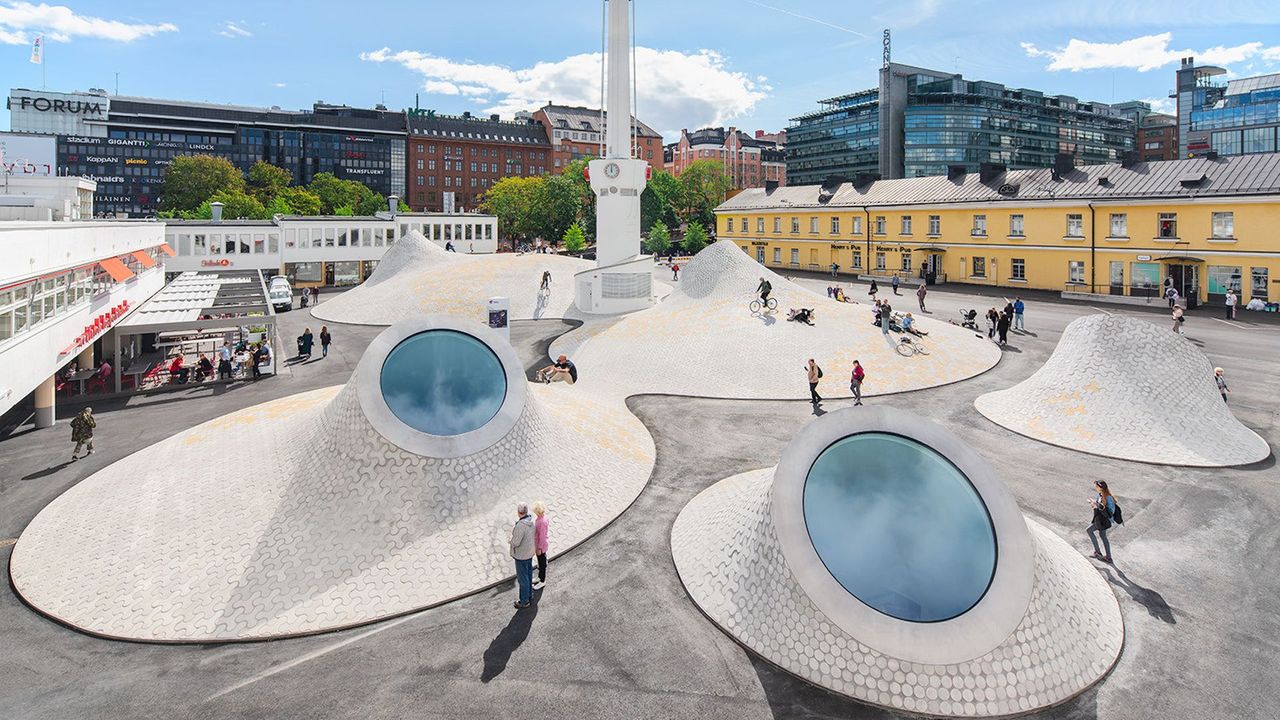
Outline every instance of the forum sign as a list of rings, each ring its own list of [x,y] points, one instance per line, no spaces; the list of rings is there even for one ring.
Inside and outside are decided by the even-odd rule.
[[[16,88],[10,90],[6,105],[10,115],[10,127],[13,132],[19,132],[101,138],[106,136],[106,125],[110,110],[110,97],[104,94],[90,93],[70,93]]]

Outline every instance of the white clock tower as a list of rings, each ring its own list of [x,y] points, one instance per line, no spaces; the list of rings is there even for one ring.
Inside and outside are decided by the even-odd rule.
[[[633,156],[630,20],[630,0],[604,0],[607,6],[607,53],[603,61],[607,64],[606,147],[604,158],[593,160],[588,165],[589,181],[597,202],[596,240],[597,244],[597,268],[579,274],[575,279],[577,305],[580,310],[591,313],[619,313],[648,307],[652,301],[652,264],[649,258],[640,254],[640,196],[648,183],[649,163]]]

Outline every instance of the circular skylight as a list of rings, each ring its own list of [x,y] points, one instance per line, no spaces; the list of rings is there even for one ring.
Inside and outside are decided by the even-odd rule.
[[[996,569],[997,545],[992,520],[980,495],[965,475],[942,455],[922,443],[892,433],[863,432],[839,439],[820,453],[808,471],[803,490],[803,517],[812,544],[825,568],[845,590],[869,607],[897,619],[924,623],[946,621],[964,614],[980,601],[991,584]]]
[[[402,422],[417,431],[436,436],[456,436],[477,430],[493,419],[502,406],[507,393],[507,374],[499,358],[485,343],[466,333],[445,329],[432,329],[405,337],[386,357],[380,373],[380,388],[387,407]]]

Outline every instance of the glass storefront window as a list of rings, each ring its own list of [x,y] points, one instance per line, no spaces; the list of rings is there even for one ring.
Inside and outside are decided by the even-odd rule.
[[[286,266],[286,273],[289,278],[291,283],[318,283],[323,281],[323,263],[319,262],[306,262],[302,263],[291,263]]]
[[[360,276],[359,261],[340,261],[334,263],[333,282],[335,286],[348,286],[360,284]]]
[[[1136,289],[1151,290],[1161,287],[1162,282],[1161,263],[1135,262],[1130,265],[1131,286]]]
[[[1255,267],[1251,269],[1251,299],[1268,300],[1269,269],[1265,267]]]
[[[1208,291],[1209,295],[1225,296],[1228,290],[1235,290],[1238,294],[1241,289],[1241,268],[1237,266],[1212,266],[1208,266]]]

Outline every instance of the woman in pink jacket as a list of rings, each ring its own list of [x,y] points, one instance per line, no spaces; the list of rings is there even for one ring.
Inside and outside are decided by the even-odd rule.
[[[546,516],[546,507],[544,503],[539,501],[534,503],[532,509],[535,515],[534,526],[534,547],[537,563],[538,575],[533,584],[533,589],[540,589],[545,585],[547,562],[546,555],[548,548],[548,520]]]

